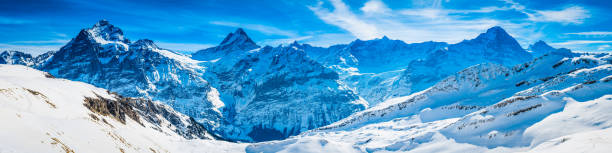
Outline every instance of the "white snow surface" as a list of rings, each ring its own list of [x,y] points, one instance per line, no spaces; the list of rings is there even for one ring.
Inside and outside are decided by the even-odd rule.
[[[0,152],[5,153],[33,152],[31,153],[54,152],[98,152],[103,153],[118,152],[208,152],[212,153],[233,152],[243,152],[245,144],[233,143],[214,140],[188,140],[174,133],[170,127],[161,126],[160,131],[153,129],[154,125],[144,120],[142,125],[126,117],[126,124],[117,121],[110,117],[97,114],[89,110],[83,105],[85,97],[94,97],[98,95],[105,98],[114,99],[107,91],[85,83],[45,77],[45,73],[25,66],[9,65],[0,65],[0,119],[3,123],[0,132]],[[99,120],[93,119],[90,115],[98,116]]]

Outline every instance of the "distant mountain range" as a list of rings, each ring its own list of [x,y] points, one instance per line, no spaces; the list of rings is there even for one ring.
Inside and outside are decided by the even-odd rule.
[[[296,42],[278,46],[259,46],[240,28],[229,34],[219,45],[187,55],[158,47],[152,40],[144,39],[133,42],[126,38],[122,30],[103,19],[90,28],[82,29],[77,36],[59,50],[36,56],[17,51],[0,52],[0,64],[25,65],[39,70],[26,69],[27,74],[48,72],[49,76],[87,83],[100,88],[88,87],[88,91],[104,89],[118,94],[106,94],[94,97],[89,94],[80,96],[106,101],[125,97],[138,97],[128,103],[141,117],[157,126],[162,126],[155,117],[147,118],[141,116],[164,116],[175,133],[184,138],[222,139],[231,141],[258,142],[272,140],[287,140],[246,147],[247,151],[259,152],[269,146],[294,144],[298,141],[307,141],[330,137],[359,137],[346,142],[368,152],[409,150],[414,148],[395,149],[389,142],[379,142],[357,133],[370,128],[383,128],[388,124],[399,126],[418,124],[429,131],[402,135],[410,141],[400,145],[429,143],[435,140],[415,137],[439,135],[457,142],[492,148],[500,146],[510,147],[525,146],[535,142],[527,130],[546,117],[562,111],[566,103],[564,97],[583,101],[594,100],[609,94],[612,58],[609,53],[592,54],[571,52],[567,49],[556,49],[539,40],[525,49],[501,27],[492,27],[475,38],[454,44],[442,42],[426,42],[409,44],[384,37],[372,40],[356,40],[347,44],[319,47]],[[6,70],[16,71],[25,67],[3,66]],[[340,135],[332,134],[338,131],[348,132]],[[381,144],[387,144],[379,147],[369,142]],[[337,138],[329,141],[344,142]]]

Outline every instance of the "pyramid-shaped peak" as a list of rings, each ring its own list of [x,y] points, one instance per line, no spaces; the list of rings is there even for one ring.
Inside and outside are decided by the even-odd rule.
[[[511,36],[502,28],[499,26],[495,26],[491,28],[490,28],[484,33],[480,34],[475,40],[477,41],[492,42],[497,43],[518,45],[518,42]]]
[[[532,54],[536,56],[540,56],[547,53],[556,51],[557,49],[554,48],[548,45],[548,44],[541,40],[540,40],[535,43],[529,46],[528,50],[530,50]]]
[[[238,28],[235,32],[231,33],[229,33],[221,43],[219,46],[223,49],[238,47],[235,49],[245,49],[243,50],[251,49],[259,47],[255,43],[246,33],[242,28]]]
[[[289,45],[292,46],[300,46],[300,45],[297,40],[295,40]]]
[[[545,42],[541,40],[540,40],[535,43],[529,46],[529,49],[532,50],[555,50],[555,48],[553,48],[553,47],[549,45]]]
[[[385,35],[380,39],[385,40],[389,40],[389,38]]]
[[[234,33],[236,34],[245,35],[246,36],[247,35],[245,31],[243,30],[245,29],[239,28],[238,27]]]
[[[495,26],[490,28],[484,33],[480,35],[485,35],[490,37],[507,38],[511,38],[511,37],[506,31],[506,30],[499,26]]]
[[[537,46],[548,47],[552,48],[552,47],[548,45],[548,44],[541,40],[538,41],[531,46]]]
[[[487,30],[487,33],[498,33],[503,32],[503,33],[507,32],[501,27],[499,26],[495,26],[490,28]]]

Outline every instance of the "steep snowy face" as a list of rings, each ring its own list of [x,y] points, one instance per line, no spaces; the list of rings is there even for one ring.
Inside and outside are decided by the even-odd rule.
[[[470,66],[483,63],[494,63],[509,67],[526,62],[532,59],[532,55],[521,47],[516,40],[500,27],[493,27],[471,40],[466,40],[457,44],[448,45],[442,42],[428,42],[407,44],[399,40],[391,40],[386,37],[379,39],[365,41],[357,40],[347,45],[339,45],[330,47],[325,51],[315,47],[304,48],[309,55],[319,62],[341,74],[342,81],[346,84],[361,97],[368,101],[371,105],[375,105],[385,100],[396,97],[405,96],[415,92],[421,91],[452,74]]]
[[[347,45],[338,45],[327,48],[328,51],[320,51],[320,49],[315,47],[304,47],[305,51],[314,59],[324,64],[329,67],[334,66],[351,67],[357,68],[360,73],[378,73],[396,70],[404,69],[410,61],[421,58],[434,51],[447,46],[447,44],[442,42],[428,42],[408,44],[400,40],[392,40],[386,37],[366,41],[356,40]]]
[[[212,135],[207,132],[203,126],[199,124],[192,118],[177,112],[168,106],[159,102],[136,98],[123,97],[106,90],[85,83],[54,78],[47,73],[19,65],[10,65],[0,64],[0,88],[0,120],[7,122],[1,131],[0,145],[1,151],[16,152],[47,152],[51,151],[66,152],[139,152],[144,149],[157,151],[178,149],[171,142],[186,142],[190,139],[213,139]]]
[[[442,150],[450,152],[463,152],[467,150],[479,152],[510,152],[525,151],[536,152],[544,150],[606,150],[605,147],[593,147],[591,138],[599,142],[612,140],[612,135],[607,134],[612,124],[609,111],[604,111],[611,107],[612,92],[612,55],[608,53],[601,54],[552,52],[526,63],[510,68],[497,64],[483,64],[472,66],[446,78],[426,90],[404,97],[392,99],[372,108],[367,109],[328,126],[322,127],[282,141],[254,144],[247,147],[246,152],[301,150],[306,148],[323,152],[433,152]]]
[[[177,110],[195,118],[206,125],[214,125],[219,121],[220,115],[218,108],[222,105],[215,101],[218,97],[208,83],[201,76],[203,72],[197,61],[171,51],[159,48],[150,40],[145,39],[130,43],[123,35],[123,31],[103,20],[96,24],[91,28],[82,30],[77,37],[52,55],[48,60],[37,67],[52,74],[57,77],[86,82],[126,96],[149,98],[167,103]]]
[[[428,42],[408,44],[400,40],[390,40],[385,36],[384,38],[367,41],[356,40],[347,46],[347,48],[351,54],[359,61],[357,67],[361,73],[374,73],[387,72],[387,71],[403,69],[411,61],[417,59],[422,58],[429,53],[442,48],[446,47],[447,43],[437,42]]]
[[[259,47],[247,36],[247,35],[242,28],[238,28],[234,33],[230,33],[221,43],[218,47],[220,47],[221,50],[225,50],[231,48],[233,49],[248,50]]]
[[[246,152],[279,152],[301,150],[307,150],[311,152],[464,152],[564,152],[569,151],[604,152],[609,149],[609,142],[612,138],[610,134],[612,123],[612,113],[608,110],[612,108],[612,93],[608,92],[612,89],[612,74],[608,72],[608,76],[598,77],[592,81],[576,84],[560,90],[554,90],[535,96],[524,97],[520,96],[511,97],[485,107],[478,108],[475,112],[459,118],[453,118],[431,121],[424,121],[419,119],[422,114],[403,117],[397,117],[392,120],[364,125],[356,128],[347,129],[313,130],[285,140],[253,144],[246,147]],[[603,68],[597,68],[584,71],[588,73],[599,71]],[[473,109],[468,107],[455,107],[459,109]],[[380,114],[367,114],[373,116]]]
[[[218,46],[209,48],[207,49],[201,50],[193,54],[192,53],[192,58],[197,60],[206,61],[214,60],[230,54],[235,51],[243,52],[258,48],[260,47],[255,43],[246,33],[243,29],[239,28],[234,32],[228,34],[225,38]]]
[[[406,76],[402,76],[402,72],[411,61],[422,59],[433,52],[447,46],[447,44],[442,42],[428,42],[407,44],[400,40],[392,40],[386,37],[382,37],[384,38],[365,41],[360,40],[356,40],[347,45],[337,45],[326,48],[314,47],[307,45],[298,46],[298,48],[305,50],[309,56],[325,66],[334,70],[339,73],[342,81],[352,90],[371,104],[374,105],[387,99],[393,97],[408,95],[412,91],[411,86],[412,84]]]
[[[34,61],[35,61],[33,57],[29,54],[17,51],[4,51],[0,53],[0,64],[8,64],[23,65],[30,66],[35,64]]]
[[[249,51],[234,51],[240,54],[232,54],[222,57],[211,66],[207,74],[209,79],[215,88],[219,90],[226,105],[225,114],[227,125],[219,129],[224,137],[236,140],[255,141],[275,140],[298,134],[303,131],[326,125],[343,118],[357,111],[365,109],[365,103],[340,83],[338,74],[330,69],[326,68],[315,61],[310,59],[303,50],[298,48],[299,44],[294,44],[289,46],[269,47],[269,46]]]
[[[129,43],[129,40],[125,39],[124,36],[123,32],[117,27],[115,27],[105,20],[102,20],[95,24],[93,28],[85,30],[89,35],[87,36],[92,36],[89,38],[93,38],[96,42],[101,43],[107,43],[116,42]]]
[[[498,64],[482,64],[470,67],[461,71],[442,80],[426,90],[408,96],[391,99],[371,108],[353,115],[347,118],[320,129],[330,129],[348,127],[355,125],[363,125],[363,123],[386,121],[398,117],[404,117],[418,114],[421,121],[432,121],[462,116],[471,113],[515,95],[526,97],[539,95],[552,90],[558,90],[567,88],[571,86],[600,79],[612,74],[609,68],[611,61],[610,54],[582,54],[572,53],[572,55],[551,53],[523,64],[518,65],[510,69]]]
[[[508,34],[500,27],[494,27],[487,30],[487,32],[480,35],[474,39],[470,40],[466,40],[457,44],[449,45],[447,49],[438,50],[428,55],[425,59],[412,61],[407,68],[405,74],[413,84],[412,91],[420,91],[432,85],[451,74],[475,64],[486,63],[494,63],[509,67],[530,61],[533,56],[520,47],[517,41]]]
[[[488,61],[496,63],[503,65],[511,66],[529,61],[533,57],[521,47],[515,39],[508,34],[505,30],[500,27],[496,26],[489,29],[485,33],[481,34],[477,37],[475,39],[464,41],[460,43],[451,45],[448,48],[448,52],[455,53],[462,53],[466,55],[472,55],[472,57],[468,59],[462,59],[464,60],[468,60],[472,59],[480,61]]]

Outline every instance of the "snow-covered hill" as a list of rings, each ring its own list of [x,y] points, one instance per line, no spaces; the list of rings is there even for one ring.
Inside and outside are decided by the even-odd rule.
[[[0,119],[3,123],[0,132],[0,152],[127,152],[225,152],[237,152],[243,150],[241,144],[234,144],[218,141],[192,118],[177,112],[168,106],[159,102],[136,98],[127,98],[97,87],[84,83],[55,78],[51,75],[25,66],[0,64],[0,108]],[[225,145],[225,148],[215,146]]]

